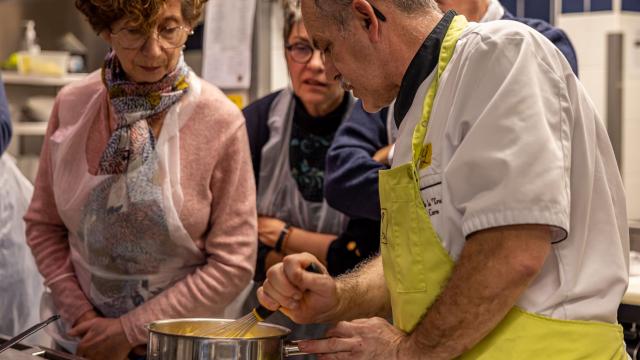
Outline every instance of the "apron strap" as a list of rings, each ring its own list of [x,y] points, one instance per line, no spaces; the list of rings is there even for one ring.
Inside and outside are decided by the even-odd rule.
[[[430,85],[423,106],[423,111],[421,119],[417,126],[415,127],[412,139],[412,147],[413,163],[416,170],[422,169],[431,164],[431,145],[424,146],[424,140],[427,134],[429,121],[435,98],[439,85],[440,78],[453,55],[458,39],[469,23],[463,15],[457,15],[454,18],[447,32],[442,44],[440,51],[437,69],[434,79]]]

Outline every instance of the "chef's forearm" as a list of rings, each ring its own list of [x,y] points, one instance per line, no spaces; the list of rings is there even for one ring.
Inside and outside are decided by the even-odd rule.
[[[402,354],[418,359],[423,357],[430,359],[453,359],[470,349],[491,332],[505,316],[541,269],[550,250],[550,232],[548,227],[535,225],[523,225],[498,228],[482,231],[470,236],[451,277],[442,293],[427,313],[425,317],[408,338],[403,346]]]
[[[384,276],[381,257],[379,256],[360,265],[353,271],[339,277],[337,281],[337,288],[339,300],[339,306],[331,320],[335,321],[344,320],[348,320],[378,316],[385,317],[390,313],[390,308],[389,295]]]

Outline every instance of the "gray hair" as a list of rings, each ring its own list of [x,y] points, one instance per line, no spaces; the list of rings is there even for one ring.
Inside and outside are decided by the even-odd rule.
[[[292,31],[294,26],[302,20],[302,16],[300,6],[300,0],[282,0],[283,14],[284,21],[283,34],[283,39],[285,44],[287,44],[290,35]]]
[[[320,13],[333,19],[336,23],[342,27],[345,26],[349,18],[349,12],[345,11],[351,4],[353,0],[314,0],[315,5]],[[408,14],[413,14],[417,12],[423,12],[427,10],[432,10],[440,12],[437,2],[434,0],[384,0],[387,2],[392,2],[397,9]]]

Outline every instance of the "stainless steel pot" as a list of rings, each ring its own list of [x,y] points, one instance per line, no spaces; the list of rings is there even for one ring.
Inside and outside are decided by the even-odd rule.
[[[284,337],[290,333],[289,329],[276,325],[264,323],[259,324],[244,338],[234,338],[198,337],[189,335],[202,327],[221,325],[234,320],[220,319],[174,319],[154,322],[148,325],[149,339],[147,350],[147,359],[152,360],[277,360],[296,355],[303,355],[294,343],[284,343]]]

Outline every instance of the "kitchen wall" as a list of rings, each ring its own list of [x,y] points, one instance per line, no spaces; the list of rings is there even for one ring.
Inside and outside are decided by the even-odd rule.
[[[556,22],[570,37],[576,50],[579,65],[580,79],[591,97],[603,120],[611,130],[615,130],[608,118],[608,107],[614,106],[619,108],[621,116],[620,151],[621,171],[627,197],[628,216],[632,219],[640,219],[640,162],[638,158],[640,154],[640,102],[637,97],[640,92],[640,9],[629,8],[624,0],[602,1],[563,0]],[[607,45],[607,37],[612,34],[622,34],[622,40],[622,81],[615,86],[623,90],[621,105],[608,103],[609,93],[607,71],[609,52]]]
[[[271,30],[271,62],[272,66],[271,87],[272,90],[282,88],[289,84],[289,80],[288,71],[285,59],[285,54],[283,34],[283,13],[282,6],[277,2],[273,2],[272,5]]]
[[[89,70],[97,69],[101,64],[108,47],[92,30],[81,14],[76,10],[73,0],[0,0],[0,59],[4,60],[10,54],[18,49],[21,36],[23,20],[31,19],[36,22],[36,31],[39,43],[43,50],[57,50],[57,40],[67,32],[71,32],[79,38],[88,48],[88,66]]]
[[[624,31],[624,56],[623,71],[624,77],[622,86],[624,87],[623,100],[623,159],[623,178],[627,192],[629,217],[633,219],[640,219],[640,119],[640,8],[638,12],[626,12],[621,15],[621,27]],[[640,5],[640,0],[635,3]]]
[[[20,38],[18,29],[21,27],[20,20],[22,17],[22,6],[21,1],[15,0],[0,0],[0,61],[3,61],[12,51],[18,47],[18,43]]]

